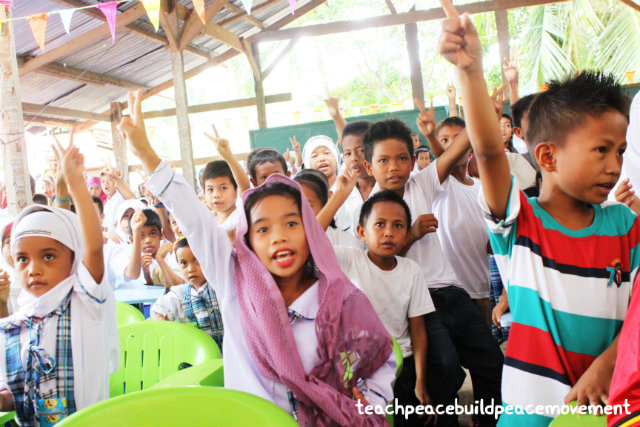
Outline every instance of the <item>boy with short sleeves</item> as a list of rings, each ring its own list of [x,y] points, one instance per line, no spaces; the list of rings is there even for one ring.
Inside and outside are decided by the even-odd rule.
[[[443,23],[440,53],[458,68],[468,126],[482,181],[482,204],[490,231],[490,239],[508,294],[513,319],[505,359],[502,389],[505,404],[523,407],[565,404],[577,399],[577,405],[606,403],[617,351],[618,335],[628,308],[632,282],[640,264],[640,221],[625,205],[604,203],[620,174],[628,124],[628,100],[613,77],[591,72],[583,72],[562,81],[550,82],[548,91],[538,95],[530,107],[526,143],[541,169],[543,179],[539,198],[527,198],[518,188],[517,180],[511,177],[482,72],[482,48],[475,28],[466,14],[460,17],[449,0],[442,0],[448,17]],[[502,414],[500,426],[548,426],[555,414],[540,413]]]

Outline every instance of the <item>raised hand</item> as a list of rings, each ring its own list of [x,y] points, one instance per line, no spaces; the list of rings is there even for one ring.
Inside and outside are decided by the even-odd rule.
[[[456,100],[456,90],[455,86],[451,83],[449,83],[447,84],[446,93],[448,98],[450,102],[455,102]]]
[[[68,183],[80,181],[83,181],[84,163],[84,157],[76,146],[71,143],[67,148],[63,148],[61,144],[56,140],[57,147],[54,145],[51,146],[54,153],[61,165],[61,170],[64,177]]]
[[[168,254],[172,252],[173,250],[173,244],[170,242],[164,242],[166,243],[162,243],[155,256],[156,260],[164,260]]]
[[[504,57],[504,63],[502,66],[503,71],[508,83],[517,83],[519,75],[518,66],[518,59],[516,53],[512,53],[512,59]]]
[[[494,88],[491,97],[498,118],[502,117],[504,107],[503,106],[503,101],[504,103],[503,97],[504,91],[506,87],[506,83],[503,83],[500,88]]]
[[[447,60],[461,69],[466,70],[472,68],[482,71],[482,46],[476,29],[472,23],[467,12],[460,16],[450,0],[439,0],[447,17],[442,23],[443,30],[439,42],[439,52]]]
[[[131,219],[130,223],[133,237],[139,236],[142,229],[147,219],[147,218],[142,209],[137,209],[134,213]]]
[[[339,99],[334,97],[330,97],[326,99],[324,99],[324,101],[327,106],[329,113],[331,117],[337,116],[339,113]]]
[[[636,214],[640,215],[640,200],[635,193],[635,191],[630,183],[629,178],[627,178],[620,183],[615,192],[615,197],[617,201],[626,205],[633,210]]]
[[[212,128],[215,136],[213,136],[205,132],[205,136],[212,141],[215,145],[218,152],[220,156],[224,159],[228,158],[230,156],[234,156],[231,150],[230,145],[228,140],[220,137],[214,124],[212,124]]]
[[[351,193],[357,182],[357,177],[353,174],[346,168],[343,173],[336,178],[336,185],[334,193],[343,195],[347,196]]]
[[[300,143],[297,141],[296,136],[292,136],[294,137],[290,137],[289,140],[291,144],[294,151],[295,152],[299,152],[300,150]]]
[[[438,221],[433,214],[421,214],[415,221],[410,230],[410,235],[414,240],[418,240],[428,233],[432,233],[437,231],[438,225]]]
[[[423,135],[428,136],[435,132],[436,124],[436,120],[433,106],[433,102],[432,98],[430,104],[430,108],[427,112],[422,101],[415,99],[415,103],[417,104],[420,111],[416,121],[418,128]]]
[[[123,117],[118,127],[123,134],[128,140],[133,153],[136,157],[140,158],[147,172],[153,172],[160,162],[160,159],[152,148],[147,136],[141,105],[142,99],[142,93],[139,89],[138,91],[128,93],[130,116]]]
[[[9,277],[8,273],[0,269],[0,304],[6,305],[9,299],[10,293],[10,289],[11,281]]]

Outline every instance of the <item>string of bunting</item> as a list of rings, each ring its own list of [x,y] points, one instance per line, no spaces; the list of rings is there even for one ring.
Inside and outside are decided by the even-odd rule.
[[[120,3],[132,2],[137,0],[116,0],[118,1],[110,1],[82,7],[63,9],[50,12],[34,14],[29,16],[8,18],[0,21],[0,31],[4,22],[23,20],[28,22],[34,37],[42,52],[45,52],[45,36],[47,25],[49,15],[58,14],[60,17],[66,33],[70,35],[71,29],[71,22],[75,11],[92,8],[97,8],[104,14],[111,33],[112,43],[115,43],[116,21],[118,12],[117,8]],[[144,7],[149,19],[157,32],[159,28],[159,17],[161,0],[138,0]],[[192,0],[195,11],[205,26],[207,22],[205,4],[205,0]],[[253,0],[241,0],[242,3],[246,10],[249,16],[253,5]],[[0,0],[0,5],[7,9],[11,8],[13,4],[13,0]],[[295,12],[296,0],[288,0],[292,16]]]

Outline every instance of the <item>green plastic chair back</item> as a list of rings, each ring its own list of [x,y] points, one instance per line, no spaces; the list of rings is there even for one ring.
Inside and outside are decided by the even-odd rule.
[[[116,315],[117,325],[120,326],[131,323],[145,320],[144,315],[136,308],[130,305],[123,302],[117,301],[116,304]]]
[[[175,426],[223,427],[236,426],[267,427],[299,427],[294,419],[285,411],[273,403],[251,394],[233,390],[213,387],[179,387],[177,388],[161,388],[120,396],[95,404],[76,413],[60,422],[56,427],[112,427],[131,426],[142,427]]]
[[[198,365],[181,370],[163,379],[151,388],[162,388],[184,386],[201,386],[224,387],[224,378],[223,359],[214,359],[204,362]]]
[[[551,422],[550,427],[607,427],[606,416],[571,414],[561,414]],[[576,403],[574,400],[569,406],[575,407]]]
[[[403,368],[403,357],[401,348],[399,344],[395,338],[391,337],[393,341],[393,351],[395,355],[396,359],[397,367],[395,375],[397,379],[401,372]],[[386,415],[386,418],[389,423],[391,427],[394,427],[394,417],[393,413]],[[393,406],[393,401],[389,404]]]
[[[120,347],[120,367],[110,378],[110,396],[113,397],[150,388],[161,380],[187,366],[195,366],[208,360],[221,358],[220,350],[214,340],[204,332],[189,325],[174,322],[160,321],[149,321],[132,323],[118,327]]]

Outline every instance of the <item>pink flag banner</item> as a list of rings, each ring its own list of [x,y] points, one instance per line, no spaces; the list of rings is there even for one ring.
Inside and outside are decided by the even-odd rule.
[[[5,9],[6,7],[7,9],[12,7],[13,0],[0,0],[0,5],[4,5]]]
[[[115,42],[116,20],[117,12],[118,1],[113,1],[97,4],[96,6],[105,16],[111,33],[112,39],[112,43],[116,43]]]
[[[291,14],[294,15],[295,10],[296,0],[288,0],[289,5],[291,10]]]

